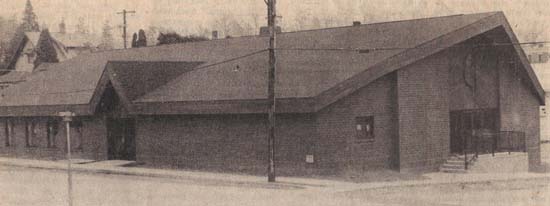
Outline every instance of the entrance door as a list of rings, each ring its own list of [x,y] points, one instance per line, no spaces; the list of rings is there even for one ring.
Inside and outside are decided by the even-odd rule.
[[[108,155],[108,159],[115,160],[136,160],[135,130],[135,123],[134,119],[124,118],[108,118],[107,121]]]
[[[475,110],[463,110],[451,111],[450,116],[450,130],[451,135],[450,146],[451,153],[463,153],[464,145],[464,138],[470,140],[474,130],[478,130],[483,129],[491,131],[496,132],[498,127],[498,109],[477,109]]]

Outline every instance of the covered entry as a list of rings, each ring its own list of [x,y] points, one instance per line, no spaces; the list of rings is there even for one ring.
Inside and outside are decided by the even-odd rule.
[[[131,118],[107,118],[107,128],[108,150],[108,159],[113,160],[113,159],[122,160],[136,160],[136,153],[135,130],[135,120]]]
[[[470,145],[473,139],[474,131],[496,132],[499,131],[498,126],[498,109],[490,108],[492,109],[483,109],[463,110],[451,111],[450,114],[451,138],[450,141],[451,153],[457,153],[462,154],[466,146]]]

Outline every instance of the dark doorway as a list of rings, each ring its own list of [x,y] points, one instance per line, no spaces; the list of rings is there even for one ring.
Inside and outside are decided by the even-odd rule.
[[[136,155],[135,132],[135,123],[134,119],[128,118],[107,118],[107,128],[108,150],[108,159],[113,160],[136,160]]]
[[[494,132],[498,131],[498,109],[478,109],[474,110],[463,110],[451,111],[450,116],[450,132],[451,136],[450,143],[450,147],[451,153],[457,153],[461,154],[464,150],[464,138],[472,139],[473,131],[476,130],[484,130]]]

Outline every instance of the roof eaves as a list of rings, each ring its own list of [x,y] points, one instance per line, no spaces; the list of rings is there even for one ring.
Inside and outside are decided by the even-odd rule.
[[[490,12],[494,14],[482,18],[472,23],[449,32],[433,39],[420,44],[413,48],[405,50],[395,55],[388,58],[383,61],[348,79],[321,93],[315,97],[316,100],[315,111],[318,111],[361,88],[375,80],[385,75],[443,50],[470,38],[502,25],[500,17],[501,12]]]
[[[518,55],[520,61],[524,69],[525,69],[530,80],[531,86],[536,92],[537,97],[541,105],[545,105],[545,92],[536,75],[521,45],[517,44],[519,42],[508,21],[503,13],[500,11],[498,17],[504,29],[508,35],[514,48]]]

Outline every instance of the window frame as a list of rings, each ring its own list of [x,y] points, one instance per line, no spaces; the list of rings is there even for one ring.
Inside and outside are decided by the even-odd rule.
[[[355,128],[356,134],[355,138],[356,140],[367,141],[374,141],[375,139],[375,123],[374,116],[370,115],[372,116],[359,116],[355,118]]]
[[[55,148],[57,147],[56,143],[57,135],[59,132],[59,121],[58,121],[54,119],[48,119],[46,123],[46,129],[47,147],[50,148]]]
[[[36,129],[36,125],[37,127],[36,121],[33,119],[26,119],[25,122],[25,139],[26,147],[37,147],[37,145],[35,143],[37,134]]]
[[[5,131],[4,129],[5,135],[5,141],[4,143],[5,147],[10,147],[15,146],[13,141],[14,133],[14,126],[13,121],[9,119],[5,119],[4,121]]]

